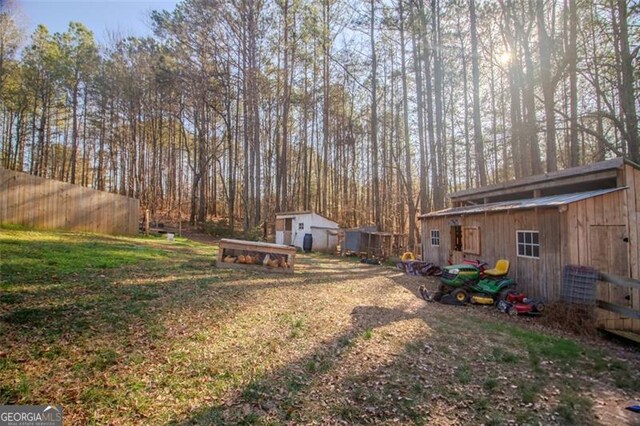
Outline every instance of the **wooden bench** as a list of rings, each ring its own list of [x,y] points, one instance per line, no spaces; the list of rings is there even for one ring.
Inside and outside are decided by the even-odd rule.
[[[222,239],[219,243],[219,248],[217,260],[217,267],[222,268],[240,269],[262,271],[281,273],[293,273],[294,269],[296,249],[293,247],[283,245],[259,242],[230,239]]]

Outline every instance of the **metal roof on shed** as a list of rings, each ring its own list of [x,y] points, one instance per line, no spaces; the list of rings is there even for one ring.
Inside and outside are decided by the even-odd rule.
[[[282,216],[293,216],[310,214],[314,213],[313,211],[309,210],[305,211],[292,211],[282,212],[278,212],[275,214],[277,217]]]
[[[626,189],[628,187],[622,187],[581,192],[577,193],[556,195],[522,200],[514,200],[451,208],[424,214],[418,216],[422,219],[426,218],[457,215],[476,214],[481,213],[523,209],[556,207],[584,200],[590,198]]]
[[[534,184],[542,184],[553,181],[560,180],[572,177],[586,176],[609,170],[617,170],[621,168],[626,164],[629,164],[636,168],[640,168],[640,166],[624,158],[619,157],[613,159],[592,164],[570,168],[553,172],[525,177],[506,182],[481,187],[458,191],[448,195],[453,200],[470,196],[487,193]]]
[[[275,214],[276,218],[280,218],[284,219],[293,218],[297,216],[300,216],[305,215],[314,214],[334,223],[337,225],[337,222],[321,214],[314,211],[308,210],[304,211],[296,211],[282,212],[278,212]]]

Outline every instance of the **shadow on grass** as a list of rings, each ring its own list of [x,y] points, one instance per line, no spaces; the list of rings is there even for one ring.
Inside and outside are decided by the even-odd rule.
[[[22,244],[20,248],[6,249],[14,243],[1,239],[5,255],[11,249],[11,256],[3,256],[2,269],[2,287],[5,291],[0,299],[0,331],[11,334],[11,340],[28,342],[36,338],[51,343],[63,336],[67,342],[85,338],[96,338],[122,333],[127,324],[135,323],[155,329],[166,313],[172,310],[221,308],[228,313],[244,301],[252,299],[252,292],[280,288],[334,284],[339,285],[339,281],[386,273],[381,270],[345,270],[339,267],[326,267],[320,275],[313,268],[314,261],[293,276],[272,276],[266,274],[216,269],[212,264],[212,256],[189,252],[188,247],[177,262],[165,250],[143,247],[114,238],[114,244],[97,244],[88,237],[80,237],[78,242],[38,242],[36,247],[32,244]],[[103,269],[95,266],[109,265]]]
[[[343,280],[357,280],[384,275],[388,272],[380,268],[347,268],[322,262],[323,270],[319,274],[313,258],[293,276],[274,275],[215,269],[209,255],[193,254],[176,259],[163,255],[159,258],[137,259],[140,265],[126,265],[104,270],[83,267],[84,263],[77,263],[69,274],[55,272],[61,282],[36,282],[38,272],[24,269],[5,284],[9,291],[0,301],[0,348],[4,349],[6,358],[0,358],[0,380],[3,384],[0,394],[0,403],[29,403],[31,391],[43,385],[36,379],[18,383],[4,382],[20,370],[21,363],[46,361],[51,367],[63,362],[72,350],[75,364],[70,372],[88,385],[81,395],[69,398],[91,404],[101,399],[89,391],[95,386],[106,399],[111,392],[90,383],[103,381],[101,374],[102,358],[114,359],[125,364],[137,357],[141,345],[153,348],[153,356],[161,357],[172,350],[163,344],[171,339],[163,323],[180,312],[192,312],[194,316],[211,315],[220,324],[232,322],[244,305],[258,296],[254,293],[274,289],[302,288],[312,292],[323,286],[340,287]],[[61,247],[70,252],[77,251],[73,243],[62,243]],[[105,254],[96,249],[93,257],[98,259]],[[45,249],[57,250],[59,246],[48,244]],[[108,342],[117,342],[111,350]],[[81,240],[77,245],[84,245],[87,241]],[[113,351],[105,355],[103,351],[108,349]]]
[[[236,306],[254,297],[251,293],[274,289],[315,287],[326,285],[338,285],[345,280],[361,279],[365,274],[368,278],[385,275],[389,272],[382,269],[355,270],[346,272],[342,269],[323,269],[321,275],[310,271],[297,272],[294,276],[280,276],[258,273],[214,268],[209,257],[198,256],[181,263],[172,269],[158,272],[157,277],[150,273],[140,275],[135,266],[125,266],[113,272],[122,275],[115,279],[109,275],[109,271],[84,271],[94,276],[79,278],[50,286],[42,285],[35,289],[29,288],[10,292],[12,296],[4,303],[0,299],[0,327],[2,322],[13,327],[14,337],[22,339],[41,338],[48,342],[52,342],[64,335],[67,340],[121,333],[122,327],[130,323],[147,324],[154,328],[167,311],[185,308],[196,309],[210,309],[214,306],[223,307],[225,311],[233,311]],[[121,284],[125,281],[136,281],[129,284]],[[165,274],[170,274],[170,279],[166,280]],[[128,278],[128,271],[134,276]]]
[[[452,334],[470,327],[470,336],[485,329],[481,324],[476,331],[466,320],[459,323],[440,322],[442,314],[425,309],[412,312],[375,306],[358,306],[352,310],[350,328],[308,354],[277,370],[253,379],[238,390],[231,399],[195,410],[187,419],[177,418],[171,423],[180,425],[203,424],[357,423],[383,423],[390,422],[429,424],[435,416],[448,422],[461,423],[505,424],[510,419],[520,423],[536,423],[550,421],[553,410],[557,410],[562,423],[583,424],[593,417],[592,402],[577,391],[574,383],[554,382],[560,389],[558,405],[546,413],[532,410],[529,405],[536,402],[550,379],[539,366],[540,359],[554,360],[562,370],[584,354],[565,350],[568,344],[562,339],[540,337],[539,333],[514,331],[510,328],[492,330],[503,338],[502,345],[487,353],[478,353],[467,341]],[[341,364],[347,360],[350,349],[358,342],[371,339],[391,324],[419,319],[426,325],[424,334],[416,336],[394,353],[391,359],[374,363],[371,368],[345,375]],[[512,389],[513,381],[499,382],[495,379],[515,369],[523,375],[530,367],[536,379],[518,381],[518,391]],[[530,349],[529,366],[523,368],[521,359],[509,350],[512,343],[534,342],[537,346]],[[492,401],[494,392],[500,396],[502,402],[497,406]],[[329,381],[331,386],[318,389]],[[407,286],[408,281],[398,277]],[[567,359],[569,353],[575,358]]]
[[[378,329],[398,322],[422,318],[418,315],[406,311],[375,306],[356,306],[351,313],[351,325],[349,329],[328,341],[311,353],[270,374],[254,379],[236,393],[235,397],[222,403],[195,410],[187,420],[175,419],[171,424],[237,424],[326,421],[326,417],[313,419],[313,414],[308,409],[307,402],[319,403],[329,413],[315,412],[315,415],[328,415],[335,420],[350,421],[361,421],[366,418],[381,421],[396,419],[427,420],[428,414],[424,409],[429,402],[429,394],[422,385],[415,384],[407,390],[397,381],[392,383],[388,376],[400,376],[406,374],[406,365],[399,363],[381,365],[369,373],[359,376],[350,376],[343,381],[335,383],[334,392],[346,391],[342,396],[330,395],[323,396],[313,393],[312,388],[324,377],[337,368],[357,339],[371,339]],[[419,344],[407,345],[404,351],[414,356]],[[397,395],[405,395],[410,404],[397,403]],[[415,405],[422,405],[422,410],[415,409]],[[397,358],[404,359],[404,354],[398,354]],[[397,373],[392,372],[398,367]]]
[[[242,306],[259,297],[259,291],[294,288],[312,291],[325,286],[340,288],[343,282],[386,277],[419,297],[417,287],[422,280],[382,267],[336,264],[312,258],[304,260],[300,269],[292,276],[272,276],[242,271],[220,270],[211,267],[211,257],[196,255],[173,260],[170,256],[149,260],[159,268],[118,267],[103,277],[90,276],[56,287],[25,291],[11,303],[0,303],[0,347],[10,346],[18,354],[0,360],[17,372],[18,357],[26,353],[34,359],[44,359],[57,362],[65,357],[67,348],[91,339],[104,343],[125,336],[126,344],[114,349],[107,346],[91,348],[91,354],[72,368],[85,384],[100,378],[104,369],[117,366],[119,358],[136,356],[140,345],[148,345],[158,359],[163,360],[169,349],[162,346],[166,333],[162,326],[176,312],[191,311],[196,318],[210,313],[220,325],[231,322],[241,315]],[[314,415],[308,404],[320,403],[331,395],[319,395],[313,391],[319,381],[336,372],[355,343],[376,337],[379,330],[397,322],[419,320],[430,326],[435,335],[410,341],[388,362],[375,365],[370,370],[341,377],[335,384],[340,396],[329,401],[329,416],[339,421],[354,422],[367,417],[377,422],[392,421],[397,418],[416,423],[426,422],[440,395],[451,390],[432,387],[432,375],[447,374],[459,381],[478,382],[468,366],[456,373],[439,365],[418,363],[416,359],[430,356],[425,350],[432,340],[444,341],[450,337],[443,328],[431,327],[438,319],[429,316],[434,310],[413,312],[376,306],[357,306],[352,310],[350,328],[323,343],[309,354],[269,373],[241,378],[233,387],[234,395],[231,399],[198,408],[186,417],[180,413],[172,422],[187,424],[207,423],[304,422],[318,420],[308,417]],[[92,407],[99,403],[120,405],[123,401],[110,399],[119,396],[108,387],[87,386],[77,398]],[[0,386],[0,403],[29,402],[29,382]],[[145,384],[136,383],[135,377],[128,377],[128,386],[144,389]],[[488,412],[485,404],[478,399],[478,412]],[[42,341],[54,349],[41,350],[37,348]],[[466,342],[459,340],[452,343],[463,350]],[[172,392],[171,382],[162,385]],[[450,397],[469,398],[466,393]]]

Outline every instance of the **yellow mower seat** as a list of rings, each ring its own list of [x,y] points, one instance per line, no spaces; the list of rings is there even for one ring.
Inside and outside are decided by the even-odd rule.
[[[494,268],[483,271],[485,275],[496,277],[503,276],[507,275],[509,270],[510,264],[509,260],[503,259],[499,259]]]

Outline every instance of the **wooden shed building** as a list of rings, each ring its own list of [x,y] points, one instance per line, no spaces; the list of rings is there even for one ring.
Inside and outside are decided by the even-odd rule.
[[[332,253],[336,251],[340,229],[338,223],[324,216],[312,211],[297,211],[293,212],[282,212],[276,213],[276,231],[275,240],[276,244],[296,246],[295,247],[303,250],[304,239],[305,234],[312,234],[312,250]]]
[[[517,282],[521,290],[533,296],[541,296],[552,302],[559,299],[563,265],[592,266],[603,272],[634,279],[640,279],[640,166],[620,158],[589,165],[520,179],[513,181],[450,194],[452,208],[421,215],[422,249],[424,260],[441,265],[460,263],[465,259],[479,258],[493,265],[500,258],[508,259],[511,265],[510,274]],[[619,305],[640,310],[640,291],[601,283],[598,290],[598,298]],[[620,319],[620,315],[607,312],[604,316],[607,328],[640,330],[640,320]]]
[[[359,228],[353,228],[344,230],[344,238],[341,247],[341,253],[343,256],[347,254],[356,254],[368,258],[387,259],[392,256],[400,256],[404,247],[404,235],[397,233],[379,231],[375,225],[372,225]]]

